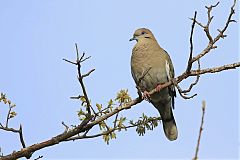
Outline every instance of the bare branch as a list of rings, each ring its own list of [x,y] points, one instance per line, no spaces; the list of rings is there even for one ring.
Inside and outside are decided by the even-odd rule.
[[[79,96],[75,96],[69,97],[72,99],[79,99],[84,97],[85,96],[77,95]]]
[[[22,129],[22,125],[20,123],[19,134],[20,141],[21,143],[23,148],[27,148],[26,147],[23,136]]]
[[[34,144],[30,146],[20,150],[16,152],[14,152],[1,158],[1,160],[8,160],[17,159],[23,157],[30,158],[34,152],[43,148],[50,146],[55,145],[73,136],[78,134],[79,133],[83,132],[87,129],[86,124],[90,121],[92,117],[88,118],[86,118],[81,124],[77,126],[73,129],[68,131],[68,132],[60,134],[46,141],[41,142],[41,143]],[[87,126],[90,127],[92,126]]]
[[[118,117],[119,113],[120,112],[118,112],[115,117],[114,124],[114,129],[116,126]]]
[[[235,9],[236,4],[236,0],[234,0],[234,2],[231,8],[230,13],[227,20],[225,25],[223,29],[222,30],[218,29],[219,33],[213,40],[212,36],[210,34],[209,30],[209,26],[213,17],[211,14],[212,8],[216,7],[219,3],[219,2],[215,5],[211,5],[210,7],[206,7],[208,10],[208,21],[206,26],[205,26],[200,23],[196,21],[196,22],[199,26],[203,27],[206,34],[209,40],[209,43],[205,49],[200,53],[196,56],[192,58],[192,62],[194,62],[196,61],[205,55],[210,52],[210,50],[217,48],[216,44],[215,46],[214,44],[221,38],[223,38],[227,36],[223,34],[227,29],[229,25],[231,22],[235,22],[236,21],[232,19],[232,17],[235,12],[234,7]],[[192,18],[191,20],[193,20]]]
[[[202,103],[202,112],[201,125],[200,126],[198,139],[196,148],[195,155],[193,159],[193,160],[197,160],[198,159],[198,155],[200,143],[202,133],[203,129],[203,127],[205,112],[206,103],[204,100]]]
[[[69,126],[67,126],[62,120],[62,124],[65,128],[65,131],[63,132],[67,132],[69,130]]]
[[[0,129],[7,131],[14,132],[14,133],[18,133],[19,131],[19,130],[12,128],[11,128],[0,126]]]
[[[149,68],[143,71],[142,74],[137,83],[137,86],[139,86],[142,80],[146,75],[152,67],[149,67]]]
[[[82,60],[82,56],[80,60],[81,63],[85,61],[90,58],[92,57],[90,56],[88,57],[87,57],[83,59]]]
[[[76,59],[76,63],[68,60],[67,59],[63,59],[63,60],[72,64],[77,65],[78,77],[79,82],[81,86],[81,88],[83,92],[83,94],[86,100],[87,106],[88,115],[90,116],[91,114],[91,107],[93,111],[94,111],[92,107],[91,106],[90,101],[88,97],[87,93],[83,80],[83,78],[90,75],[95,69],[90,70],[87,74],[82,75],[81,72],[81,62],[83,62],[88,59],[90,58],[90,56],[86,58],[84,58],[85,54],[84,51],[81,57],[80,58],[79,60],[79,55],[78,46],[76,42],[75,44],[77,58]]]
[[[227,29],[230,23],[232,22],[236,22],[237,21],[232,19],[233,14],[235,14],[235,9],[234,9],[236,4],[236,0],[234,0],[234,2],[231,8],[230,13],[227,20],[225,25],[223,29],[222,30],[218,29],[219,31],[219,33],[214,40],[214,43],[218,41],[220,38],[224,38],[225,37],[224,33]]]
[[[199,76],[203,74],[210,73],[214,73],[224,71],[224,70],[235,69],[238,67],[240,67],[240,62],[236,62],[236,63],[229,64],[217,67],[204,69],[198,70],[191,70],[188,74],[185,72],[173,80],[165,83],[161,85],[162,87],[162,89],[167,87],[175,83],[179,83],[183,80],[191,76]],[[156,88],[149,92],[150,96],[151,95],[157,92],[158,92]]]
[[[190,99],[196,96],[198,95],[196,94],[195,94],[191,96],[187,96],[183,94],[183,91],[177,83],[175,85],[178,90],[179,93],[182,98],[186,99]]]
[[[196,21],[197,12],[195,11],[192,25],[190,37],[190,53],[189,57],[188,64],[186,71],[187,73],[190,72],[190,71],[192,67],[192,61],[193,47],[193,33]]]
[[[195,76],[204,74],[209,73],[214,73],[224,71],[224,70],[235,69],[238,67],[240,67],[240,62],[236,62],[236,63],[229,64],[217,67],[210,68],[198,70],[193,70],[191,71],[189,76]]]
[[[77,63],[75,62],[69,61],[71,60],[63,59],[65,61],[72,64],[77,65]]]
[[[79,82],[80,83],[85,99],[86,99],[87,107],[88,114],[91,115],[91,113],[90,106],[91,106],[87,93],[83,80],[83,78],[80,71],[80,67],[81,67],[80,63],[78,63],[78,74],[79,78],[78,76]]]
[[[10,117],[11,119],[10,114],[13,107],[12,106],[11,107],[9,103],[9,109],[6,120],[6,124],[5,127],[8,128],[8,124]]]
[[[190,85],[188,89],[187,89],[180,92],[185,94],[189,92],[190,92],[194,85],[195,85],[199,82],[200,76],[201,75],[197,75],[196,78],[195,82],[194,82],[191,84]],[[198,69],[200,72],[201,67],[200,69],[200,60],[198,60]]]
[[[91,70],[87,73],[83,75],[82,74],[82,78],[84,78],[88,76],[94,71],[96,70],[94,69]]]
[[[78,64],[80,62],[79,57],[78,47],[77,43],[75,43],[76,53],[77,56],[76,61]],[[85,53],[83,52],[81,59],[84,57]]]
[[[38,160],[44,157],[42,156],[40,156],[36,158],[33,160]]]

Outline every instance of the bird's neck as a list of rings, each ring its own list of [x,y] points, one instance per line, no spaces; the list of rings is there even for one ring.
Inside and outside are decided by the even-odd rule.
[[[146,39],[148,40],[139,40],[136,44],[133,49],[133,54],[134,52],[137,53],[143,53],[141,54],[148,53],[145,51],[157,49],[160,48],[160,47],[156,40],[150,39]],[[138,51],[140,52],[135,52]]]

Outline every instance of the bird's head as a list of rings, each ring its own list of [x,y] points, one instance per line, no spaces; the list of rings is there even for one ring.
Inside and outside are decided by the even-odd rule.
[[[138,29],[134,32],[133,36],[129,41],[137,40],[136,41],[138,42],[140,40],[152,39],[155,40],[155,38],[151,31],[148,29],[144,28],[140,28]]]

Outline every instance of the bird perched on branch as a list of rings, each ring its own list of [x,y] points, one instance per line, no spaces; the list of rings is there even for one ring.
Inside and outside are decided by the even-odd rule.
[[[131,70],[132,76],[137,86],[143,93],[144,98],[148,100],[159,112],[161,116],[164,132],[167,138],[172,141],[177,139],[178,133],[176,123],[173,115],[172,108],[174,109],[174,98],[176,95],[175,89],[173,85],[166,88],[162,88],[161,85],[169,81],[174,78],[174,70],[172,62],[167,52],[162,48],[160,46],[152,33],[149,29],[141,28],[136,30],[133,36],[129,41],[136,40],[137,42],[132,50],[131,63]],[[148,93],[155,88],[158,92],[155,93],[151,95]]]

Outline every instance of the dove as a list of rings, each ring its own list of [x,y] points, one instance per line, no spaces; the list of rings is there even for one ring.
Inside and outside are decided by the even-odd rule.
[[[130,41],[136,40],[136,43],[132,50],[131,61],[131,70],[132,76],[137,86],[143,94],[144,97],[148,99],[151,104],[157,109],[160,114],[163,126],[163,129],[166,136],[170,141],[176,140],[178,136],[178,132],[175,120],[173,115],[174,103],[174,98],[176,97],[176,93],[174,85],[164,88],[161,87],[161,85],[173,79],[174,77],[174,68],[170,57],[166,51],[162,48],[160,46],[152,33],[149,29],[144,28],[140,28],[135,31],[133,36]],[[158,92],[155,93],[150,96],[149,92],[156,88]]]

